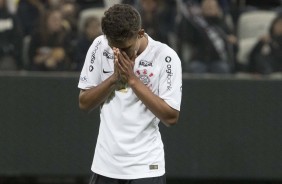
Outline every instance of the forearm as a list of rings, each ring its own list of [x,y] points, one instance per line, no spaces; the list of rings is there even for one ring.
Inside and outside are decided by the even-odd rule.
[[[112,76],[110,77],[97,86],[86,90],[81,90],[79,96],[79,106],[81,110],[83,110],[88,111],[98,107],[100,105],[106,100],[113,91],[115,88],[116,78],[115,80],[114,76]]]
[[[176,124],[179,116],[179,111],[176,110],[172,108],[162,99],[158,96],[156,95],[146,86],[136,77],[135,78],[135,79],[129,81],[129,84],[136,95],[152,113],[157,117],[167,126],[173,125]]]

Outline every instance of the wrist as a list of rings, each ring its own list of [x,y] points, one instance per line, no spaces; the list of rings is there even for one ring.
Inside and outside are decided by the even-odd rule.
[[[109,77],[109,78],[111,85],[117,85],[115,84],[119,81],[119,77],[116,75],[114,74]]]
[[[128,85],[132,87],[133,86],[136,84],[137,80],[139,80],[135,75],[128,80]]]

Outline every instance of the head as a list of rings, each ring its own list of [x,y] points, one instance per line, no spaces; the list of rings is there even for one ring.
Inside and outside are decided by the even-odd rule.
[[[145,12],[151,12],[155,11],[158,7],[159,1],[157,0],[140,0],[140,4],[142,8],[143,8]]]
[[[6,8],[6,0],[0,0],[0,8]]]
[[[275,36],[282,36],[282,15],[278,15],[272,22],[270,28],[270,34],[272,37]]]
[[[93,40],[98,36],[101,35],[101,24],[99,18],[98,18],[94,16],[93,17],[89,17],[85,20],[84,27],[83,26],[84,33],[87,37],[88,39]]]
[[[47,29],[48,31],[53,32],[58,32],[63,29],[63,21],[62,14],[59,9],[53,9],[49,11],[48,11],[45,18]]]
[[[62,3],[63,3],[63,0],[47,0],[47,2],[50,8],[59,8]]]
[[[221,17],[222,12],[217,0],[203,0],[201,4],[202,13],[204,17]]]
[[[141,19],[140,15],[136,9],[129,5],[125,4],[115,4],[106,11],[105,11],[104,15],[102,19],[102,31],[106,37],[110,46],[118,48],[123,51],[126,52],[129,57],[131,57],[139,50],[140,46],[140,40],[144,35],[144,31],[141,27]]]
[[[64,1],[60,7],[60,11],[61,11],[64,18],[69,18],[76,17],[77,15],[77,8],[78,10],[77,4],[71,1],[66,1],[65,3]]]
[[[282,15],[278,15],[272,22],[270,28],[269,33],[270,31],[270,35],[273,41],[274,41],[280,45],[282,46]]]

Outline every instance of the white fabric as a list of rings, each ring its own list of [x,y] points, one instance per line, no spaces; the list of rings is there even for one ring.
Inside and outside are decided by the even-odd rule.
[[[158,125],[160,121],[137,97],[130,87],[125,91],[115,91],[114,97],[104,103],[101,108],[100,119],[100,127],[92,167],[92,171],[101,175],[112,178],[123,179],[133,179],[162,176],[165,172],[165,165],[163,145]],[[156,41],[149,37],[148,47],[136,58],[134,69],[135,73],[151,90],[173,108],[179,111],[180,107],[182,91],[182,72],[180,59],[174,51],[166,45]],[[87,54],[84,66],[82,70],[78,87],[81,89],[88,89],[98,85],[112,74],[114,69],[113,58],[113,52],[104,36],[99,36],[92,44]]]

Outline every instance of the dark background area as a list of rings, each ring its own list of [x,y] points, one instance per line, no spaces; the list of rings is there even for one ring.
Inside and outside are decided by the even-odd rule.
[[[193,77],[184,74],[183,81],[183,96],[180,120],[176,126],[168,128],[160,124],[162,136],[164,142],[166,154],[166,164],[168,184],[195,183],[281,183],[282,179],[282,104],[281,100],[282,88],[282,80],[265,78],[224,76],[211,78],[199,77]],[[95,110],[90,113],[81,112],[78,107],[78,73],[51,73],[45,74],[28,72],[21,74],[13,74],[5,73],[0,75],[0,184],[19,183],[87,183],[91,173],[90,169],[99,125],[99,111]]]

